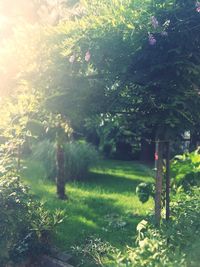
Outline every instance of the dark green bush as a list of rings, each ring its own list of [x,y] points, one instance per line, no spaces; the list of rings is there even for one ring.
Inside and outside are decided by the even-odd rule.
[[[52,215],[45,211],[45,210],[41,204],[33,200],[28,191],[28,188],[21,183],[19,177],[13,177],[11,174],[0,178],[0,208],[1,212],[0,221],[0,266],[4,266],[9,261],[15,262],[20,261],[25,258],[33,258],[46,250],[50,240],[50,233],[56,224],[62,221],[63,215],[61,212],[56,212],[56,214]]]
[[[151,183],[143,183],[145,182],[141,183],[136,187],[136,193],[140,201],[143,203],[147,202],[149,199],[149,197],[154,195],[154,191],[153,186]]]

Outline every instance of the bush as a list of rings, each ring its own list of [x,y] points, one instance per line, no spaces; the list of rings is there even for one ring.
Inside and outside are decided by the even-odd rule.
[[[199,185],[200,183],[200,158],[199,149],[197,149],[197,150],[191,153],[186,153],[182,155],[175,156],[175,157],[172,162],[171,166],[171,170],[173,185],[175,188],[180,186],[185,190],[183,191],[188,191],[193,186]]]
[[[67,180],[80,180],[85,179],[89,171],[89,167],[97,161],[98,157],[98,153],[93,146],[85,142],[72,142],[64,144],[65,160],[65,174]],[[55,144],[47,140],[39,143],[34,150],[34,158],[42,162],[43,162],[46,171],[47,177],[55,179],[56,175],[56,151]]]
[[[174,247],[179,247],[182,252],[187,255],[186,259],[188,263],[188,266],[192,266],[196,267],[200,260],[199,249],[200,243],[199,239],[200,235],[200,188],[194,188],[191,192],[187,194],[183,193],[179,196],[177,201],[172,201],[172,221],[168,228],[166,229],[166,233],[169,239],[170,243],[172,243]]]
[[[181,187],[185,190],[183,191],[188,191],[192,188],[190,187],[196,186],[200,184],[200,172],[191,172],[189,173],[188,173],[177,182],[178,187],[179,186],[183,186]]]
[[[141,202],[144,203],[148,201],[150,196],[154,197],[154,188],[153,184],[149,183],[143,183],[145,182],[141,183],[136,187],[136,194]]]
[[[163,222],[160,228],[158,229],[152,224],[144,220],[138,224],[137,229],[138,234],[137,241],[137,248],[128,248],[125,254],[121,258],[119,266],[150,267],[187,267],[185,266],[195,267],[199,265],[200,260],[199,249],[200,243],[199,239],[200,233],[200,189],[195,189],[189,194],[183,193],[179,195],[178,200],[172,201],[172,220],[167,223]]]
[[[13,177],[11,174],[0,178],[0,208],[1,212],[0,221],[0,266],[4,266],[9,261],[16,262],[26,258],[33,258],[46,250],[49,243],[50,233],[55,225],[61,222],[63,217],[62,212],[57,212],[53,215],[49,214],[40,203],[33,201],[33,198],[29,196],[28,188],[21,183],[19,177]]]
[[[92,164],[95,164],[98,158],[98,156],[97,152],[94,147],[87,143],[83,143],[75,142],[73,143],[68,143],[64,145],[65,157],[65,164],[66,178],[72,180],[81,180],[85,178],[86,178],[87,174],[88,174],[89,168]]]

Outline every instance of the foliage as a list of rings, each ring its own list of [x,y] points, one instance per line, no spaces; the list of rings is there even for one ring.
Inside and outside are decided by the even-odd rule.
[[[148,201],[150,196],[153,196],[154,198],[154,189],[152,184],[150,183],[140,183],[136,188],[136,193],[139,199],[142,203],[144,203]]]
[[[163,222],[160,229],[155,228],[155,226],[144,220],[139,223],[137,227],[137,247],[135,248],[128,247],[126,253],[121,255],[121,258],[119,266],[150,266],[155,267],[164,266],[168,267],[189,266],[197,266],[199,261],[199,255],[198,251],[199,245],[199,241],[200,225],[199,221],[200,211],[199,189],[194,189],[194,191],[190,193],[190,195],[183,193],[173,200],[172,205],[172,220],[167,223]]]
[[[122,264],[118,266],[134,266],[138,267],[142,266],[147,267],[147,266],[154,267],[164,266],[169,267],[182,266],[186,266],[184,258],[182,254],[179,254],[179,251],[177,250],[174,251],[168,248],[166,239],[161,235],[159,231],[148,225],[147,221],[141,221],[137,228],[139,238],[138,239],[138,246],[135,248],[128,248],[123,260],[122,257]]]
[[[167,223],[163,222],[160,229],[155,228],[155,226],[146,220],[142,220],[137,226],[137,234],[136,247],[127,247],[126,251],[121,251],[110,244],[97,238],[90,238],[87,243],[80,246],[74,247],[74,250],[78,253],[80,253],[86,257],[88,255],[93,258],[97,265],[104,266],[119,266],[123,267],[128,266],[145,267],[149,266],[156,267],[164,266],[169,267],[176,267],[197,266],[199,262],[199,241],[200,225],[199,221],[200,211],[199,189],[194,189],[189,195],[184,193],[180,194],[177,199],[173,199],[172,206],[172,220]],[[107,256],[107,263],[103,262]]]
[[[1,231],[0,236],[0,263],[2,267],[9,260],[16,262],[28,257],[35,257],[47,250],[50,239],[50,235],[55,226],[63,221],[63,212],[57,211],[52,215],[44,209],[42,205],[38,202],[33,200],[29,193],[28,188],[21,183],[19,177],[15,177],[10,174],[8,174],[0,178],[0,204],[1,212],[0,227]]]
[[[97,162],[98,156],[97,152],[93,146],[85,142],[70,142],[64,144],[65,162],[65,176],[66,180],[81,180],[87,177],[89,169],[93,164]],[[44,140],[36,145],[34,151],[33,158],[41,161],[44,165],[46,172],[47,178],[54,179],[56,178],[56,163],[55,156],[56,152],[54,143],[48,140]]]
[[[49,179],[55,179],[56,175],[56,151],[55,144],[53,143],[49,140],[44,140],[44,141],[37,143],[35,147],[33,147],[33,159],[36,159],[42,162],[44,166],[46,173],[46,177]]]
[[[133,129],[131,122],[135,122],[135,127],[147,131],[151,129],[158,130],[160,135],[167,134],[169,138],[191,127],[199,120],[199,99],[198,95],[199,71],[199,52],[196,48],[199,41],[198,29],[199,21],[199,15],[195,8],[195,1],[188,1],[183,4],[179,1],[169,0],[162,4],[158,1],[143,1],[142,3],[129,1],[112,1],[108,5],[105,1],[100,5],[95,1],[91,6],[87,5],[88,11],[88,16],[83,17],[81,21],[75,22],[73,30],[67,25],[61,25],[58,30],[63,32],[59,36],[64,39],[60,47],[62,55],[68,57],[71,67],[67,67],[70,74],[67,79],[71,79],[71,88],[80,87],[80,81],[82,89],[88,88],[85,92],[87,96],[97,88],[97,92],[103,91],[96,107],[92,106],[94,102],[90,98],[90,103],[82,101],[80,107],[87,113],[87,108],[97,114],[110,114],[118,116],[124,115],[130,121],[129,127]],[[85,61],[85,55],[90,52],[90,59]],[[110,48],[115,42],[115,50]],[[68,96],[72,95],[69,89]],[[73,62],[69,59],[73,56]],[[96,15],[92,15],[94,10]],[[180,39],[185,41],[180,43]],[[188,42],[184,43],[187,38]]]
[[[200,181],[199,176],[200,178],[200,159],[199,148],[195,151],[190,153],[186,153],[182,155],[179,155],[175,156],[172,162],[171,167],[171,173],[173,180],[173,182],[174,186],[178,187],[182,186],[184,190],[189,190],[191,186],[199,185]]]
[[[90,167],[96,163],[98,158],[98,154],[94,147],[89,144],[85,142],[74,142],[70,143],[66,143],[64,146],[65,156],[65,165],[66,175],[67,179],[72,180],[80,180],[85,179],[87,175]]]
[[[88,140],[92,141],[98,145],[100,151],[102,151],[105,157],[108,157],[116,159],[124,160],[128,160],[132,159],[133,155],[133,151],[135,152],[139,149],[138,146],[138,139],[137,141],[138,135],[130,130],[130,124],[124,116],[115,115],[109,114],[101,114],[101,116],[93,116],[93,118],[89,118],[85,120],[85,128],[84,132]]]
[[[180,250],[186,255],[187,266],[196,266],[197,262],[200,260],[198,251],[199,247],[200,224],[199,220],[200,212],[200,192],[199,188],[193,188],[189,194],[181,193],[172,203],[172,221],[168,227],[163,229],[163,233],[169,238],[169,243],[173,245],[174,248],[179,246]]]
[[[105,261],[105,256],[107,259],[107,261],[112,260],[114,255],[119,251],[110,244],[110,243],[103,241],[100,238],[92,236],[86,240],[85,244],[83,244],[79,246],[72,247],[73,251],[77,254],[82,256],[83,258],[82,263],[84,264],[88,264],[87,261],[87,257],[91,258],[95,265],[100,266],[105,266],[103,262]]]

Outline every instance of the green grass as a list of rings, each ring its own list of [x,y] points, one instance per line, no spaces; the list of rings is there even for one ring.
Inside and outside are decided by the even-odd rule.
[[[41,163],[30,161],[26,163],[27,167],[23,172],[23,178],[30,187],[32,192],[36,195],[39,200],[45,202],[46,208],[53,212],[57,209],[61,209],[66,211],[67,217],[64,221],[58,228],[53,241],[63,250],[70,251],[72,246],[83,244],[89,236],[96,236],[116,247],[123,250],[128,245],[133,245],[135,241],[135,237],[136,225],[153,209],[153,199],[144,204],[140,202],[135,194],[135,189],[138,184],[143,181],[153,181],[153,172],[147,167],[138,163],[132,162],[110,161],[102,161],[95,167],[91,169],[87,180],[83,182],[71,182],[66,184],[66,191],[69,197],[68,201],[62,201],[56,198],[56,188],[54,182],[44,179],[45,173]],[[117,223],[121,221],[126,223],[124,227],[120,227]]]

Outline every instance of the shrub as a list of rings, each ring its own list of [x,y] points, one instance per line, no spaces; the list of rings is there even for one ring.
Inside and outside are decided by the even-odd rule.
[[[154,189],[153,184],[149,183],[143,183],[145,182],[141,183],[136,187],[136,193],[139,199],[142,203],[144,203],[148,201],[150,196],[153,196],[154,198]]]
[[[89,144],[84,142],[80,143],[79,142],[76,142],[72,143],[68,143],[64,145],[65,157],[65,164],[66,178],[72,180],[80,180],[86,178],[87,174],[88,174],[89,168],[92,164],[95,164],[98,158],[98,156],[97,152],[93,146]]]
[[[178,250],[174,250],[167,246],[167,241],[162,235],[159,231],[145,221],[143,221],[137,226],[138,236],[138,243],[136,248],[128,248],[122,262],[125,264],[120,266],[149,267],[186,267],[185,260],[183,256]]]
[[[138,224],[137,229],[138,234],[137,239],[137,244],[136,248],[128,248],[126,252],[121,259],[119,266],[150,267],[187,267],[185,266],[195,267],[199,265],[200,259],[199,251],[200,221],[199,222],[200,214],[200,189],[195,189],[189,194],[182,193],[178,195],[178,200],[174,200],[172,203],[172,220],[167,223],[163,222],[160,228],[158,229],[152,224],[144,220]]]
[[[90,166],[96,162],[98,158],[98,154],[93,146],[85,142],[72,142],[64,144],[65,160],[65,174],[67,180],[79,180],[83,179],[87,176]],[[34,150],[34,155],[33,153],[34,158],[42,162],[43,162],[46,171],[47,177],[55,179],[56,175],[56,151],[55,144],[47,140],[38,143]]]
[[[183,191],[188,191],[192,188],[190,187],[196,186],[200,184],[200,172],[191,172],[189,173],[188,173],[180,179],[177,183],[178,186],[183,186],[181,187],[185,190]]]
[[[186,153],[182,155],[175,156],[172,162],[171,166],[171,170],[173,186],[176,187],[180,187],[180,186],[186,191],[190,190],[191,186],[199,185],[200,183],[200,158],[199,149],[197,149],[197,150],[191,153]]]
[[[29,195],[28,188],[21,183],[19,177],[14,177],[8,174],[5,176],[0,178],[0,208],[1,212],[0,221],[0,266],[4,266],[9,261],[16,262],[26,258],[31,258],[45,251],[49,243],[50,233],[55,225],[61,222],[63,217],[62,212],[57,212],[53,215],[49,214],[40,203],[37,202]]]
[[[196,266],[200,261],[199,249],[200,243],[199,239],[200,235],[200,188],[194,188],[191,192],[186,194],[184,193],[180,194],[177,201],[172,201],[172,222],[165,231],[168,237],[171,244],[175,247],[179,247],[182,252],[187,255],[186,259],[188,263],[188,266]]]

